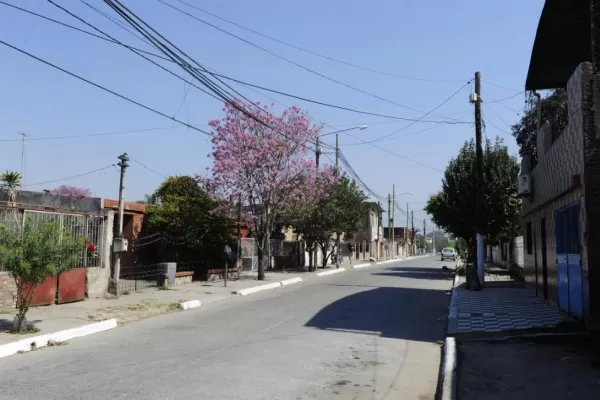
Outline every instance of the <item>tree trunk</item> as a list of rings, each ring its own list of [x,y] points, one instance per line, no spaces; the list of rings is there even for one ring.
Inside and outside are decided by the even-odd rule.
[[[329,253],[328,255],[327,248],[328,246],[325,247],[320,245],[322,252],[323,256],[322,257],[322,268],[325,269],[327,265],[327,262],[329,258]]]
[[[261,281],[265,279],[265,267],[264,269],[265,263],[265,250],[267,245],[264,243],[267,241],[266,237],[268,236],[264,235],[261,240],[261,245],[259,246],[258,253],[258,274],[257,278],[260,282]]]
[[[313,267],[314,263],[313,256],[314,255],[313,248],[312,246],[308,246],[308,243],[306,249],[309,255],[309,264],[308,268],[309,272],[313,272],[314,271]]]

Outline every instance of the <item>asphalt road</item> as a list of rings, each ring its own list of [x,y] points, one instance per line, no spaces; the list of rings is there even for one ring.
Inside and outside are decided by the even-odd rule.
[[[437,341],[443,341],[452,276],[441,271],[443,264],[438,257],[426,257],[323,277],[314,281],[248,296],[186,312],[167,315],[135,323],[110,331],[74,340],[66,345],[0,359],[0,399],[22,400],[87,399],[181,399],[272,400],[323,399],[418,400],[433,399],[440,360],[440,347]]]

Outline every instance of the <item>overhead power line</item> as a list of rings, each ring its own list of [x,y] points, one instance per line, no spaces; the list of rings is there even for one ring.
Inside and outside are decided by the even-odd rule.
[[[234,78],[215,72],[202,70],[192,67],[195,70],[208,73],[213,76],[231,81],[240,84],[249,88],[254,88],[326,107],[354,113],[390,119],[397,121],[413,121],[425,123],[446,124],[472,124],[470,122],[453,119],[453,121],[425,120],[421,118],[410,118],[365,111],[312,99],[259,85]],[[105,37],[45,16],[0,0],[0,4],[5,5],[48,21],[79,32],[101,40],[109,42],[137,52],[183,66],[167,57],[129,45],[115,39]],[[206,90],[200,88],[188,80],[167,70],[171,74],[186,83],[206,93]],[[121,27],[134,36],[147,43],[147,41],[119,24],[118,26]],[[110,18],[104,13],[98,10],[94,7],[84,2],[84,3],[104,16]],[[76,17],[85,24],[98,31],[99,29],[84,21],[80,18]],[[155,64],[161,68],[166,69],[162,66]],[[110,21],[115,21],[111,17]],[[101,33],[108,36],[105,32]],[[213,94],[209,94],[213,98]]]
[[[406,76],[383,71],[359,65],[322,54],[290,43],[266,34],[260,32],[248,27],[222,17],[182,0],[176,0],[179,2],[213,17],[230,24],[260,36],[300,51],[331,61],[365,71],[387,76],[394,77],[406,80],[436,83],[459,83],[465,81],[459,80],[437,80]]]
[[[181,9],[162,0],[156,0],[159,2],[195,20],[213,28],[227,35],[235,38],[247,44],[293,65],[306,71],[337,84],[366,95],[399,107],[420,113],[425,113],[425,111],[419,110],[396,102],[358,88],[321,73],[298,63],[279,54],[265,48],[239,36],[230,32]],[[448,119],[447,117],[435,115],[437,117]]]
[[[40,185],[60,182],[85,176],[93,174],[116,166],[115,164],[112,164],[107,166],[100,168],[87,172],[71,176],[65,177],[58,179],[40,182],[30,184],[22,185],[25,187],[35,186]]]
[[[130,156],[129,155],[130,160],[134,162],[142,167],[147,170],[161,177],[166,179],[167,177],[167,176],[147,166],[146,165]]]
[[[169,129],[180,128],[179,126],[165,126],[167,127],[162,127],[142,129],[110,132],[89,134],[73,135],[58,136],[42,137],[27,137],[26,142],[35,141],[57,140],[68,139],[85,138],[94,137],[98,137],[114,135],[119,135],[132,133],[136,133],[156,131]],[[0,142],[21,142],[23,139],[0,139]]]
[[[89,80],[67,70],[34,55],[28,52],[10,44],[4,41],[0,40],[0,44],[8,47],[12,49],[51,67],[102,90],[138,106],[159,115],[195,130],[208,136],[212,136],[210,133],[190,124],[184,122],[134,100],[105,87],[95,83]]]

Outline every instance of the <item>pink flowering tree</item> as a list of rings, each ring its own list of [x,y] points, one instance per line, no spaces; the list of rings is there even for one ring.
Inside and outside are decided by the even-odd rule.
[[[92,192],[89,189],[66,185],[62,185],[58,187],[49,191],[50,194],[57,195],[66,196],[76,198],[87,198],[92,196]]]
[[[299,206],[306,207],[317,203],[319,199],[327,193],[326,188],[337,180],[332,167],[325,167],[318,171],[314,162],[312,144],[316,138],[318,127],[311,125],[310,118],[297,107],[288,108],[278,115],[273,114],[270,107],[256,103],[256,107],[240,103],[236,106],[245,109],[246,114],[229,103],[224,107],[225,117],[221,120],[209,121],[213,129],[212,146],[212,155],[213,159],[212,176],[206,182],[207,186],[216,197],[231,201],[222,202],[231,210],[221,210],[235,215],[237,203],[241,202],[242,209],[250,213],[252,221],[251,232],[257,241],[259,262],[258,271],[258,279],[263,281],[265,266],[270,258],[270,236],[277,224],[288,211]]]

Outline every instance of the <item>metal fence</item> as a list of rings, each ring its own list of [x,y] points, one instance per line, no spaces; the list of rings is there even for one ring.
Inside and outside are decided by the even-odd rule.
[[[113,293],[117,289],[119,295],[126,294],[150,287],[157,287],[160,279],[166,272],[164,263],[155,263],[157,264],[140,265],[122,266],[120,272],[120,276],[118,288],[111,288]]]
[[[5,223],[11,228],[18,231],[26,223],[38,224],[40,222],[55,222],[67,232],[72,232],[74,238],[85,238],[86,242],[85,248],[76,254],[75,268],[86,267],[103,267],[103,261],[102,253],[106,245],[105,240],[106,238],[104,230],[105,222],[105,217],[101,215],[88,215],[26,210],[22,211],[17,209],[5,208],[0,208],[0,223]],[[2,266],[0,266],[0,271],[3,271]]]
[[[256,239],[252,238],[241,238],[241,266],[240,275],[245,274],[247,275],[252,273],[258,271],[258,249]]]

